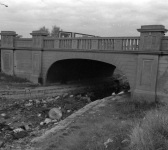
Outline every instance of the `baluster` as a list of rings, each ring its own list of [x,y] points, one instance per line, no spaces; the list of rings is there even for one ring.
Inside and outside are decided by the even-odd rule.
[[[86,48],[88,51],[88,40],[86,40]]]
[[[67,48],[67,40],[65,40],[64,48]]]
[[[134,39],[129,40],[131,41],[131,50],[134,50]]]
[[[86,41],[82,40],[82,49],[84,49],[84,42]]]
[[[104,50],[104,40],[102,40],[102,50]]]
[[[138,40],[134,39],[134,43],[133,48],[134,52],[136,49],[136,41]]]
[[[83,49],[86,49],[86,40],[84,40]]]
[[[70,47],[69,38],[67,41],[67,47],[69,50]]]
[[[136,39],[135,46],[135,50],[139,50],[139,39]]]
[[[59,48],[61,48],[62,41],[61,38],[59,42],[61,42],[59,44]]]
[[[126,39],[123,39],[123,50],[126,50]]]
[[[68,47],[68,40],[66,38],[66,50]]]
[[[98,48],[100,51],[101,47],[101,41],[102,40],[98,39]]]
[[[130,39],[128,39],[127,42],[127,50],[130,50]]]
[[[82,40],[80,40],[80,49],[82,49]]]
[[[90,49],[90,39],[88,39],[88,49]]]
[[[111,43],[112,50],[114,50],[114,38],[113,40],[112,38]]]
[[[112,48],[112,40],[110,38],[108,41],[108,50],[111,50]]]
[[[108,40],[104,39],[104,50],[106,50],[106,44],[107,46],[106,41]]]
[[[89,38],[88,43],[88,48],[90,51],[91,47],[90,44],[91,40]]]

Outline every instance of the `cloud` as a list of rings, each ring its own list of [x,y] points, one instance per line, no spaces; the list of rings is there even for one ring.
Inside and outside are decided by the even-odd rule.
[[[13,30],[20,34],[24,36],[29,36],[29,33],[33,30],[37,30],[39,27],[44,26],[50,28],[54,25],[60,26],[63,30],[70,31],[79,32],[98,35],[103,36],[128,36],[139,35],[136,29],[145,24],[160,24],[167,25],[168,21],[166,14],[168,14],[168,10],[167,9],[168,5],[168,1],[164,0],[160,1],[156,0],[101,0],[23,0],[8,0],[4,1],[1,1],[10,6],[8,8],[0,6],[0,22],[1,20],[0,29],[3,30]]]

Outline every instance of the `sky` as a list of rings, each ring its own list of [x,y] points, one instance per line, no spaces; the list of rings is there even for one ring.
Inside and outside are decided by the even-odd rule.
[[[139,36],[137,29],[141,27],[141,25],[160,24],[165,25],[166,28],[168,28],[168,0],[0,0],[0,4],[1,3],[8,5],[8,7],[3,6],[5,5],[0,5],[0,31],[16,31],[16,33],[25,37],[31,37],[30,33],[33,31],[38,29],[43,26],[50,29],[55,25],[59,27],[65,31],[76,32],[95,35],[98,36],[112,37],[117,36]]]

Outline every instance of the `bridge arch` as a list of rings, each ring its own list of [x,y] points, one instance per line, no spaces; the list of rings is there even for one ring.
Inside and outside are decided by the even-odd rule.
[[[64,60],[70,60],[74,59],[83,60],[89,60],[96,61],[108,64],[112,66],[114,66],[119,70],[123,72],[126,76],[130,85],[130,88],[133,89],[135,85],[136,78],[137,62],[137,55],[133,54],[128,54],[110,53],[103,53],[85,52],[75,52],[63,51],[58,52],[59,51],[55,52],[45,53],[43,55],[43,80],[45,84],[47,80],[47,75],[49,72],[49,71],[54,63],[63,61]]]
[[[79,80],[96,78],[111,77],[112,77],[114,71],[116,67],[114,65],[103,62],[97,61],[98,60],[82,59],[63,59],[65,60],[60,60],[53,63],[48,70],[46,78],[47,83],[53,83],[57,81],[66,82],[66,81]]]

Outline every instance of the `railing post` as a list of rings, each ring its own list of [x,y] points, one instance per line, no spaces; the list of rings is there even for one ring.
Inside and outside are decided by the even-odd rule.
[[[139,46],[140,46],[139,51],[143,51],[143,54],[139,53],[137,57],[137,75],[135,81],[135,88],[133,94],[133,98],[134,100],[147,101],[152,102],[156,100],[156,92],[157,84],[156,86],[158,70],[158,65],[159,55],[158,55],[154,52],[160,51],[161,44],[161,40],[164,35],[165,32],[167,31],[163,25],[145,25],[147,26],[142,26],[140,27],[142,28],[137,30],[141,33],[140,37],[140,41]],[[153,54],[151,53],[152,51],[153,53]],[[149,54],[150,51],[150,56]]]
[[[34,32],[30,33],[32,36],[32,43],[33,41],[32,47],[33,45],[32,50],[32,73],[31,78],[30,80],[35,83],[43,83],[43,75],[42,66],[43,62],[42,58],[43,52],[42,54],[43,46],[43,41],[44,37],[48,35],[48,33],[47,32],[39,31],[32,31]]]
[[[14,73],[14,41],[16,34],[17,36],[16,32],[12,31],[2,31],[1,34],[1,66],[2,72],[3,72],[9,75],[13,75]]]

